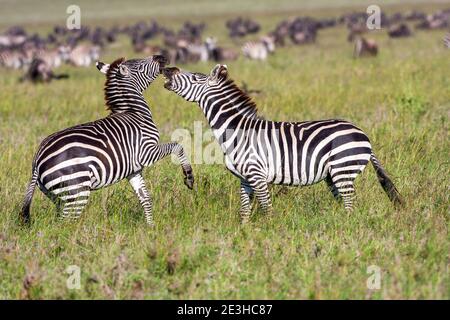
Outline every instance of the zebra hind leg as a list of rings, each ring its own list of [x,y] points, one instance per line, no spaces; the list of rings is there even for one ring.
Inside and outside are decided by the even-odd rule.
[[[330,175],[328,175],[325,179],[326,182],[335,199],[340,199],[340,195],[338,190],[333,183],[332,179]]]
[[[272,204],[268,187],[266,180],[262,179],[256,179],[254,178],[249,180],[250,185],[254,191],[256,197],[260,206],[264,213],[268,215],[272,215]]]
[[[333,195],[337,190],[337,197],[342,198],[344,204],[344,208],[348,211],[353,211],[353,201],[355,197],[354,182],[355,178],[353,174],[340,173],[339,175],[335,175],[331,177],[332,186],[335,191],[333,191]]]
[[[73,189],[69,194],[57,197],[59,201],[55,201],[58,209],[61,213],[61,218],[66,219],[75,220],[79,219],[80,216],[87,204],[89,199],[90,193],[90,187],[84,184],[85,185],[79,185],[77,189]]]
[[[150,226],[154,226],[152,211],[152,202],[150,194],[146,188],[144,179],[141,173],[136,173],[138,174],[131,175],[128,179],[135,192],[138,197],[140,202],[144,209],[144,212],[147,224]]]
[[[240,193],[241,207],[240,211],[241,223],[243,224],[247,223],[250,219],[252,207],[252,202],[254,193],[248,182],[244,181],[241,181]]]

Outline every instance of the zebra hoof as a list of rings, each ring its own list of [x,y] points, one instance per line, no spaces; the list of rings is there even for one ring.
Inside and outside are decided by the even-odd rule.
[[[241,216],[241,225],[245,225],[249,224],[250,220],[250,216]]]
[[[191,174],[187,175],[184,179],[184,183],[188,188],[192,190],[193,189],[194,181],[194,176]]]

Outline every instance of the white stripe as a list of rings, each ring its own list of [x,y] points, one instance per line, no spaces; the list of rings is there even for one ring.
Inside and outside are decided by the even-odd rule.
[[[68,175],[62,176],[50,181],[46,184],[45,183],[45,188],[48,189],[55,185],[60,183],[66,181],[78,178],[79,177],[85,176],[90,177],[90,172],[88,171],[81,171]]]

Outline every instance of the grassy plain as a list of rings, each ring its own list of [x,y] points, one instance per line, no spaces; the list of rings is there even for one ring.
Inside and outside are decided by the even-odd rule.
[[[66,127],[105,116],[102,90],[104,78],[94,67],[83,69],[63,67],[59,71],[70,73],[70,79],[45,85],[18,84],[19,72],[0,70],[0,298],[62,298],[237,299],[243,298],[282,299],[414,299],[449,299],[449,127],[450,105],[450,52],[442,46],[443,31],[417,32],[410,39],[390,40],[383,29],[372,34],[380,45],[380,55],[374,59],[352,60],[352,45],[346,42],[346,29],[339,27],[320,32],[315,45],[279,49],[265,64],[241,59],[228,63],[230,75],[239,83],[246,82],[250,88],[263,91],[254,98],[264,118],[288,121],[339,117],[353,121],[369,134],[375,151],[406,200],[406,208],[395,210],[379,186],[371,166],[357,180],[357,206],[353,214],[347,214],[323,184],[302,188],[272,187],[275,216],[269,219],[255,212],[251,225],[239,225],[239,182],[221,165],[195,164],[196,190],[191,192],[183,185],[181,170],[168,159],[146,170],[145,177],[154,201],[155,229],[147,229],[140,205],[126,181],[94,193],[87,209],[79,223],[57,221],[53,204],[38,190],[31,206],[33,223],[30,228],[19,227],[17,218],[23,195],[30,176],[31,162],[39,142],[49,134]],[[154,2],[156,10],[139,11],[133,6],[141,3],[114,1],[88,9],[86,23],[108,25],[152,18],[177,25],[186,19],[207,22],[206,35],[213,34],[231,45],[224,26],[225,18],[240,13],[235,1],[215,7],[203,0],[195,10],[184,1]],[[198,107],[165,90],[160,79],[145,93],[164,141],[169,141],[174,130],[181,128],[194,132],[194,122],[199,120],[205,133],[208,127]],[[273,28],[280,19],[307,13],[313,16],[336,15],[344,11],[366,10],[360,2],[343,0],[340,8],[335,1],[269,1],[252,8],[249,1],[240,1],[247,15],[261,22],[266,30]],[[60,13],[49,1],[20,2],[13,8],[12,1],[2,1],[1,28],[11,24],[23,24],[31,30],[44,32],[65,19],[65,5]],[[382,8],[390,11],[423,8],[429,11],[446,6],[442,3],[387,1]],[[120,56],[133,57],[129,41],[123,38],[101,57],[108,62]],[[68,275],[65,271],[70,264],[81,268],[81,290],[69,290],[66,285]],[[368,290],[366,283],[370,275],[366,271],[372,264],[382,269],[380,290]],[[209,72],[213,63],[182,66],[197,71]],[[36,20],[26,20],[35,11]]]

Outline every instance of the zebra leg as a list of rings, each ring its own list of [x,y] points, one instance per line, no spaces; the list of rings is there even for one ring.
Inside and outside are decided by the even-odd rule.
[[[272,205],[270,195],[268,188],[268,185],[266,181],[262,179],[249,179],[250,186],[251,186],[254,191],[255,194],[261,209],[265,214],[270,215],[272,214]]]
[[[58,209],[62,208],[62,213],[61,217],[64,219],[71,219],[75,220],[79,218],[85,207],[87,205],[90,194],[90,181],[86,181],[86,182],[75,185],[70,186],[64,193],[64,195],[58,195],[59,203],[57,201],[57,207]]]
[[[331,175],[328,175],[325,179],[326,182],[335,199],[339,199],[340,197],[338,189],[337,189],[332,180]]]
[[[160,160],[167,156],[167,155],[172,154],[176,155],[180,162],[183,171],[184,177],[184,183],[189,189],[193,189],[194,180],[193,171],[191,165],[187,159],[183,147],[179,143],[173,142],[169,142],[171,143],[160,144],[156,146],[154,150],[152,150],[152,154],[157,156],[150,162],[152,163]]]
[[[140,202],[144,209],[144,212],[147,224],[150,226],[154,226],[152,211],[152,202],[151,197],[145,185],[145,182],[143,178],[141,173],[137,173],[132,175],[128,177],[128,179],[135,192],[138,197]]]
[[[194,179],[193,171],[191,165],[187,159],[183,148],[180,144],[176,143],[173,143],[174,145],[172,152],[172,154],[175,154],[178,158],[182,167],[183,172],[184,176],[184,183],[189,189],[193,189]]]
[[[250,218],[252,207],[253,194],[253,190],[250,186],[248,182],[241,180],[240,193],[241,207],[240,212],[241,222],[244,224],[248,222]]]
[[[342,197],[344,204],[344,208],[349,211],[353,211],[353,202],[355,194],[354,185],[354,179],[346,179],[336,180],[335,177],[332,178],[334,187],[336,188],[340,197]]]
[[[53,202],[56,207],[58,215],[62,212],[62,202],[58,197],[57,195],[51,192],[47,189],[45,187],[39,180],[37,182],[39,189],[43,192],[45,196]]]

